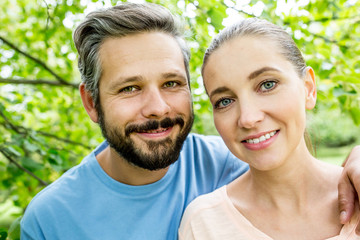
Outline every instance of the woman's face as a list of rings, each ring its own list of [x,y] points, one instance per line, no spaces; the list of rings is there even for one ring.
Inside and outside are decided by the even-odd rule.
[[[278,166],[294,152],[304,151],[306,147],[303,137],[306,123],[305,109],[313,109],[316,99],[316,93],[314,77],[312,69],[308,67],[306,75],[303,79],[297,74],[293,65],[280,53],[280,49],[272,40],[256,37],[237,37],[225,43],[210,56],[203,72],[204,83],[213,107],[215,126],[230,150],[239,158],[247,162],[253,167],[260,170],[269,170]]]

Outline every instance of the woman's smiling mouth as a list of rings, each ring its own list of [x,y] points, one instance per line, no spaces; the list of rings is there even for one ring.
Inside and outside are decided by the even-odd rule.
[[[276,130],[271,132],[270,132],[263,135],[257,138],[253,138],[244,140],[243,142],[246,141],[246,142],[251,144],[255,144],[265,141],[275,135],[277,131]]]

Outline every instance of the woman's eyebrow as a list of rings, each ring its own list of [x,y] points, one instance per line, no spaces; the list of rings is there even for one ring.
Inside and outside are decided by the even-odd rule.
[[[211,98],[213,95],[221,93],[228,91],[229,91],[229,88],[225,87],[220,87],[215,89],[209,94],[209,98]]]
[[[248,79],[251,80],[255,78],[263,73],[268,71],[272,71],[281,72],[281,71],[275,68],[271,67],[264,67],[262,68],[261,68],[255,71],[250,74],[249,73]]]

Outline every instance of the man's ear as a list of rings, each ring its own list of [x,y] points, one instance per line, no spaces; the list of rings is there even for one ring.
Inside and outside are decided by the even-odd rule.
[[[82,100],[83,105],[89,116],[93,122],[97,123],[98,121],[98,115],[97,111],[95,107],[95,104],[92,97],[90,92],[85,89],[85,84],[82,82],[79,86],[80,95]]]
[[[316,86],[315,75],[313,70],[311,67],[307,67],[306,69],[306,73],[304,81],[304,83],[306,95],[305,97],[306,97],[305,101],[306,101],[305,105],[306,109],[310,110],[314,108],[316,103],[317,95]]]

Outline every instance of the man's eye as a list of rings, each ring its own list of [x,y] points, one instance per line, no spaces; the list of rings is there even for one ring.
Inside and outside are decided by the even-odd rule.
[[[271,90],[275,88],[277,84],[277,82],[275,81],[269,80],[271,81],[266,81],[261,84],[260,87],[260,91],[262,92],[266,92]]]
[[[138,89],[134,86],[129,86],[124,88],[123,88],[119,91],[122,92],[128,93],[136,91]]]
[[[168,81],[170,82],[166,82],[164,85],[164,87],[169,88],[174,87],[178,84],[177,83],[173,81]]]
[[[231,104],[233,101],[233,100],[228,98],[224,98],[219,100],[215,103],[214,107],[215,109],[219,109],[224,108]]]

